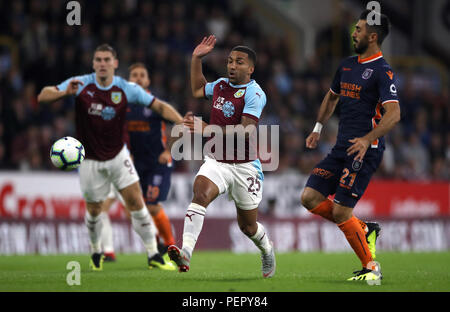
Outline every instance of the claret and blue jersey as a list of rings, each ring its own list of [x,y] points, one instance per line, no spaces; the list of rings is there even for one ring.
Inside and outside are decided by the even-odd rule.
[[[212,106],[210,120],[210,124],[219,126],[236,125],[240,124],[243,116],[250,118],[258,122],[263,109],[266,104],[266,95],[257,82],[253,80],[245,84],[237,85],[230,83],[228,78],[221,78],[213,82],[207,83],[204,87],[204,94],[207,99],[212,99]],[[233,160],[228,160],[224,152],[222,159],[217,159],[218,161],[235,163],[252,161],[256,158],[250,159],[252,155],[257,153],[250,153],[250,148],[257,148],[250,145],[246,142],[244,159],[240,159],[237,155],[241,154],[240,151],[234,150],[234,156]],[[226,142],[224,140],[224,151]]]
[[[56,86],[58,90],[66,90],[69,83],[73,78],[82,81],[84,84],[79,86],[75,99],[75,118],[77,137],[84,145],[86,152],[86,158],[103,161],[114,158],[124,146],[126,130],[126,113],[129,102],[143,106],[149,107],[155,99],[154,96],[146,92],[143,88],[120,77],[114,75],[112,83],[109,86],[103,87],[96,82],[96,74],[92,73],[87,75],[72,77]]]
[[[368,58],[362,59],[358,56],[349,57],[342,61],[337,70],[330,89],[332,93],[340,95],[339,105],[340,119],[336,146],[343,147],[348,147],[352,144],[348,140],[358,137],[362,137],[371,131],[378,124],[381,119],[383,111],[383,106],[388,102],[398,102],[398,94],[396,82],[396,78],[391,68],[384,58],[381,52],[380,52]],[[384,149],[384,138],[381,138],[371,143],[371,148],[375,148]]]

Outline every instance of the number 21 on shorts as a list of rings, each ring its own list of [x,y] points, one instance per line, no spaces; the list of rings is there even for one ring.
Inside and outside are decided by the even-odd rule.
[[[345,168],[344,167],[343,173],[340,179],[340,186],[345,188],[350,190],[353,185],[356,178],[357,173],[356,172],[350,173],[349,169]]]

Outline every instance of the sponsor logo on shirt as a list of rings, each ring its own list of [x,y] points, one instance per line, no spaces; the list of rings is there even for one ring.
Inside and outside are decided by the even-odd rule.
[[[362,89],[362,86],[355,84],[343,82],[340,83],[341,90],[340,95],[356,99],[360,99],[360,93]]]
[[[391,84],[390,89],[391,94],[394,96],[398,95],[397,94],[397,90],[394,84]]]
[[[218,96],[213,105],[213,107],[217,109],[222,110],[222,107],[225,101],[225,98],[224,98],[220,96]]]
[[[114,108],[110,106],[106,106],[101,112],[101,115],[104,120],[110,120],[114,118],[116,114],[116,112]]]
[[[91,103],[91,105],[88,109],[88,114],[92,115],[101,116],[101,112],[103,108],[103,105],[99,103]]]
[[[224,116],[228,118],[233,116],[235,111],[235,108],[232,102],[231,101],[227,101],[223,104],[222,109]]]

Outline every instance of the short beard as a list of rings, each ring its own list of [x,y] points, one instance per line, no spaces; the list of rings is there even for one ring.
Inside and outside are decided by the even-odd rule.
[[[365,40],[361,40],[359,43],[359,47],[356,46],[356,44],[354,44],[354,48],[355,52],[356,53],[360,55],[366,52],[368,48],[368,42]]]

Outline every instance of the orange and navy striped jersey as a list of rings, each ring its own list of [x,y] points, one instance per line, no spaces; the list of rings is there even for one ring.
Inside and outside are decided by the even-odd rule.
[[[137,105],[129,105],[126,116],[127,122],[127,126],[130,151],[133,156],[135,165],[138,170],[142,170],[154,168],[159,165],[158,159],[160,154],[166,149],[167,139],[165,131],[166,127],[164,119],[159,114],[148,108]]]
[[[334,77],[330,90],[332,93],[341,95],[336,109],[339,114],[339,128],[336,146],[347,147],[352,144],[347,140],[358,137],[362,137],[376,127],[381,119],[384,112],[383,105],[389,102],[399,102],[398,98],[397,79],[391,68],[384,58],[381,51],[373,56],[363,59],[358,56],[349,57],[343,60],[339,66]],[[380,138],[370,144],[372,148],[377,148],[384,149],[384,138]]]

